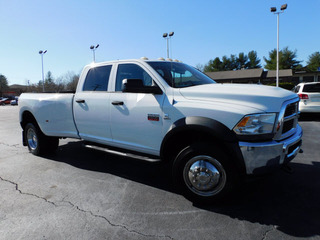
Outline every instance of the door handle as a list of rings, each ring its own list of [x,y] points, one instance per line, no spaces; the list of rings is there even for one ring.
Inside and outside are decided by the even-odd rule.
[[[121,101],[114,101],[113,100],[112,105],[123,105],[125,103]]]
[[[85,100],[83,99],[77,99],[76,102],[79,103],[85,103]]]

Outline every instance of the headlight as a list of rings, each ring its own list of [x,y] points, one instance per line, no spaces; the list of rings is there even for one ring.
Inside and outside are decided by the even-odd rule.
[[[240,139],[249,140],[254,140],[263,139],[272,138],[274,133],[274,126],[277,114],[275,113],[267,113],[265,114],[260,114],[246,115],[233,129]],[[249,139],[254,136],[258,136],[253,138],[255,139]]]

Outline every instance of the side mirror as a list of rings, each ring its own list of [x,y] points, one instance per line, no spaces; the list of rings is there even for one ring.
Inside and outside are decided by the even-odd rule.
[[[143,84],[143,80],[139,79],[124,79],[122,82],[122,92],[141,93],[160,94],[162,94],[162,90],[157,86],[144,86]]]

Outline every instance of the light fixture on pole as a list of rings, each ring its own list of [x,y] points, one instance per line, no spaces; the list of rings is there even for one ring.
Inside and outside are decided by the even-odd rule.
[[[90,48],[93,52],[93,62],[95,62],[95,51],[99,46],[99,44],[95,45],[97,46],[91,45]]]
[[[43,92],[45,92],[44,81],[44,70],[43,59],[43,55],[48,51],[46,50],[44,51],[40,50],[39,53],[41,55],[42,69],[42,82]]]
[[[272,12],[275,14],[277,14],[277,62],[276,79],[276,86],[279,87],[279,14],[284,12],[285,9],[287,9],[288,4],[283,4],[280,9],[282,11],[278,11],[277,13],[277,8],[275,7],[271,7],[270,10]]]
[[[167,58],[169,58],[169,40],[174,34],[174,32],[172,32],[168,33],[170,34],[166,33],[163,34],[163,39],[164,37],[167,41]]]

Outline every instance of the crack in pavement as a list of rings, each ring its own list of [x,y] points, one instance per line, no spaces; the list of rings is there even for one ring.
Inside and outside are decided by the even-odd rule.
[[[11,145],[6,143],[0,142],[0,145],[4,145],[4,146],[16,148],[20,148],[20,144],[15,144]]]
[[[174,238],[171,237],[167,235],[154,235],[146,234],[139,232],[135,230],[130,229],[126,226],[125,225],[115,224],[113,223],[108,219],[104,216],[95,214],[93,212],[84,210],[80,208],[72,203],[68,201],[62,201],[69,204],[73,207],[74,207],[78,210],[85,213],[88,213],[94,217],[101,218],[106,221],[109,222],[107,223],[113,227],[118,227],[123,228],[127,231],[131,233],[133,233],[141,235],[145,237],[151,237],[164,238],[168,238],[173,240]]]
[[[96,218],[98,218],[102,219],[107,222],[110,226],[115,227],[121,228],[125,230],[130,233],[137,234],[144,237],[162,238],[175,239],[167,235],[157,235],[145,234],[140,232],[136,230],[131,229],[124,225],[112,223],[111,221],[104,216],[95,214],[93,212],[81,209],[80,207],[76,205],[69,201],[59,201],[62,203],[66,203],[70,205],[70,206],[83,213],[88,214]],[[41,197],[35,194],[22,192],[19,188],[18,184],[12,181],[5,179],[0,176],[0,180],[6,182],[7,182],[15,186],[15,190],[19,192],[20,194],[35,197],[39,199],[44,200],[45,202],[50,204],[56,207],[61,207],[54,202],[53,202],[43,197]]]
[[[15,190],[19,192],[20,194],[30,196],[36,197],[36,198],[44,200],[44,201],[57,207],[57,205],[53,202],[50,201],[45,198],[38,196],[34,194],[29,193],[25,193],[20,190],[17,183],[15,183],[12,181],[4,179],[1,177],[0,176],[0,180],[3,181],[7,182],[11,184],[15,185]]]

